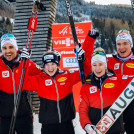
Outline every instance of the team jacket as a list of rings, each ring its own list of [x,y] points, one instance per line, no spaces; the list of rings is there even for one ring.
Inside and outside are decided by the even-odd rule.
[[[115,72],[115,74],[128,75],[134,75],[134,55],[132,57],[130,60],[124,61],[121,60],[117,58],[117,55],[116,54],[111,57],[107,57],[108,61],[107,59],[107,67]],[[86,35],[88,36],[85,39],[85,43],[83,44],[83,48],[85,52],[85,57],[87,61],[86,62],[86,66],[84,68],[84,72],[87,74],[91,72],[89,71],[87,70],[91,70],[90,61],[91,63],[91,50],[93,53],[93,47],[94,47],[93,43],[95,42],[92,42],[96,40],[94,38],[93,40],[90,36]],[[124,119],[127,118],[134,118],[134,99],[125,111],[124,114]],[[134,54],[134,52],[133,48],[132,50],[133,54]],[[90,43],[91,45],[88,44]]]
[[[0,90],[0,116],[3,117],[11,117],[12,115],[13,110],[14,106],[14,98],[16,95],[18,87],[21,71],[22,65],[22,61],[18,62],[12,71],[10,68],[10,67],[3,62],[2,57],[0,57]],[[22,94],[20,105],[22,105],[19,107],[18,116],[21,116],[26,115],[31,113],[31,110],[27,99],[26,92],[27,91],[23,91]],[[40,72],[40,69],[35,66],[37,65],[33,62],[29,60],[28,60],[27,64],[28,70],[27,68],[28,74],[29,75],[34,75]],[[15,94],[14,92],[15,90]]]
[[[40,75],[29,77],[29,78],[26,82],[27,89],[37,92],[40,98],[40,105],[39,122],[43,124],[49,124],[60,123],[65,122],[71,120],[75,117],[75,111],[73,97],[72,91],[73,85],[80,81],[80,78],[79,71],[65,71],[65,72],[61,70],[60,69],[55,77],[48,76],[45,72],[41,72]]]
[[[82,87],[80,94],[81,99],[80,100],[79,112],[80,116],[80,122],[83,128],[84,128],[86,124],[91,124],[96,125],[101,118],[104,114],[114,102],[118,97],[124,89],[128,84],[132,78],[132,77],[127,76],[115,75],[111,73],[110,75],[109,73],[105,75],[104,78],[97,78],[93,75],[89,76],[89,77],[86,81],[86,82]],[[122,119],[124,119],[120,117],[110,129],[107,133],[120,132],[122,132],[123,128],[123,123]]]

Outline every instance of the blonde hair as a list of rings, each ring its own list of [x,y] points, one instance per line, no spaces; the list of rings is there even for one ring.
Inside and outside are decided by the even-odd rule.
[[[99,47],[97,47],[94,51],[94,52],[99,51],[103,52],[104,54],[105,52],[105,50],[103,48]]]

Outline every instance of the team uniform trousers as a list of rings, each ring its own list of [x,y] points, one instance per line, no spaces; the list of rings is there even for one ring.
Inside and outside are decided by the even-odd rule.
[[[33,121],[32,116],[28,116],[30,115],[22,117],[17,117],[15,126],[14,130],[16,131],[12,134],[16,134],[14,133],[17,132],[17,134],[33,134]],[[11,121],[11,118],[0,117],[0,134],[9,134],[9,129]]]
[[[67,122],[55,124],[42,124],[41,134],[75,134],[73,125],[72,121],[69,121]]]

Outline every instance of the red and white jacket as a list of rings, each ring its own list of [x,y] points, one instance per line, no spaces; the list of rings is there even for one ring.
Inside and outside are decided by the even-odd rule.
[[[3,117],[11,117],[12,115],[13,110],[14,106],[14,101],[18,88],[20,77],[22,66],[22,60],[16,64],[14,68],[12,69],[7,65],[3,62],[2,57],[1,55],[0,60],[0,73],[1,71],[0,78],[0,116]],[[28,103],[26,93],[22,92],[21,103],[20,102],[21,107],[20,107],[18,112],[18,116],[22,116],[27,115],[31,113],[30,107]],[[29,60],[27,60],[27,71],[28,75],[35,75],[42,71],[39,69],[35,63]]]
[[[68,71],[58,70],[55,76],[54,77],[48,76],[45,72],[41,72],[39,75],[35,76],[28,77],[28,80],[24,81],[27,83],[23,85],[25,85],[27,90],[31,90],[37,92],[40,98],[40,105],[39,122],[43,124],[49,124],[60,123],[65,122],[71,120],[75,118],[75,110],[73,98],[72,89],[74,85],[75,84],[80,81],[80,76],[79,71]]]
[[[82,48],[85,52],[85,59],[86,59],[83,63],[85,77],[87,77],[87,76],[91,71],[91,56],[93,52],[94,44],[96,39],[94,39],[87,35],[83,44],[82,43]]]
[[[85,84],[82,86],[80,94],[80,103],[79,110],[80,118],[80,122],[83,128],[84,128],[86,124],[91,124],[96,125],[101,118],[104,114],[114,102],[122,92],[129,83],[129,82],[134,78],[127,75],[121,76],[123,75],[119,75],[107,74],[107,76],[105,76],[105,79],[101,78],[99,80],[93,75],[92,75],[87,79]],[[122,124],[123,126],[122,118],[119,118],[116,122],[110,129],[108,132],[109,133],[118,132],[122,132],[123,128]],[[97,86],[100,85],[102,86]]]
[[[114,55],[111,57],[107,57],[107,68],[108,68],[114,71],[116,73],[114,74],[129,75],[134,75],[134,50],[132,49],[133,56],[129,60],[125,61],[120,60],[117,56],[118,55]],[[86,66],[84,66],[84,68],[85,74],[89,74],[91,71],[91,53],[93,53],[93,50],[94,46],[93,42],[95,42],[95,39],[93,39],[89,36],[87,35],[85,39],[85,43],[83,45],[83,49],[85,52],[85,57],[87,61],[86,62]],[[124,114],[124,119],[131,118],[133,118],[134,120],[134,101],[131,102],[131,103],[125,111]]]

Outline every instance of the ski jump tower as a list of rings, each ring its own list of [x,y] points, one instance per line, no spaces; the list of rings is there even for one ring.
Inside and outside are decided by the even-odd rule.
[[[55,20],[55,19],[57,0],[41,0],[41,3],[46,7],[46,11],[39,11],[37,16],[38,20],[36,31],[35,31],[33,36],[31,48],[32,52],[31,60],[33,61],[42,67],[42,57],[43,53],[51,48],[52,44],[52,29],[51,24],[53,24]],[[31,16],[32,10],[33,0],[16,0],[15,12],[14,17],[15,21],[13,30],[13,34],[15,35],[19,49],[22,50],[22,48],[26,46],[28,31],[27,27],[29,18]],[[38,110],[39,104],[40,104],[39,99],[36,93],[30,92],[30,100],[33,110],[33,112],[38,113],[39,108]]]

